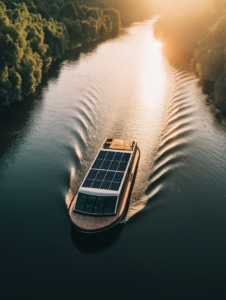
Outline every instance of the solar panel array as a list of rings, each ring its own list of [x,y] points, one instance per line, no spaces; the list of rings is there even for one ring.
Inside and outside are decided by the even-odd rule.
[[[101,150],[92,167],[82,187],[101,189],[112,190],[117,191],[120,186],[126,169],[131,155],[131,153],[118,152],[110,151],[103,151]]]

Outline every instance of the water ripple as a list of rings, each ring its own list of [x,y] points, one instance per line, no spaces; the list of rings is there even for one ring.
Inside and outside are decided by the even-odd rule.
[[[176,169],[179,169],[183,163],[186,153],[186,149],[191,142],[193,130],[193,116],[194,110],[188,94],[188,90],[194,81],[194,76],[190,76],[186,71],[177,69],[174,73],[175,79],[175,84],[170,96],[168,107],[166,111],[165,125],[163,129],[156,153],[156,157],[152,169],[152,171],[148,179],[149,183],[145,191],[146,201],[153,200],[154,195],[156,199],[158,193],[163,190],[165,184],[174,173]]]
[[[87,111],[86,111],[81,108],[77,108],[77,112],[89,122],[91,126],[92,125],[93,127],[94,124],[92,118]]]

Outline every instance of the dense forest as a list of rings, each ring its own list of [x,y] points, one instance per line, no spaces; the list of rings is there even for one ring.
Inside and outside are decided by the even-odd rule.
[[[42,74],[47,72],[52,62],[63,56],[66,50],[74,46],[79,43],[85,43],[99,39],[106,36],[111,32],[118,29],[121,23],[120,13],[123,16],[128,8],[133,15],[134,12],[134,19],[145,15],[146,11],[141,3],[145,4],[146,0],[142,0],[138,7],[136,0],[93,0],[29,0],[4,0],[0,2],[0,110],[12,103],[16,101],[20,101],[26,96],[35,91],[42,78]]]
[[[155,37],[165,43],[171,43],[190,52],[192,59],[192,65],[197,75],[203,83],[209,81],[214,83],[214,90],[209,98],[221,112],[226,113],[226,31],[226,0],[213,0],[210,4],[203,8],[186,10],[181,15],[170,15],[159,18],[155,24],[154,31]]]

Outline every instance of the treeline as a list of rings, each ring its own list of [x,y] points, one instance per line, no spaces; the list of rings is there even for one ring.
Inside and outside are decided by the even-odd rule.
[[[146,18],[148,18],[152,15],[155,8],[155,3],[154,5],[155,0],[102,0],[78,0],[81,5],[82,4],[89,6],[105,8],[113,8],[119,11],[121,19],[122,24],[125,24],[136,21]]]
[[[98,0],[21,0],[6,0],[2,1],[7,5],[7,8],[13,8],[13,2],[19,3],[24,2],[27,6],[29,12],[37,14],[41,14],[42,17],[48,19],[52,17],[60,22],[62,16],[66,14],[63,11],[65,5],[69,4],[73,4],[76,8],[80,19],[86,17],[82,11],[77,8],[80,6],[85,6],[88,8],[97,8],[107,9],[112,8],[117,10],[120,14],[121,19],[124,24],[130,21],[135,21],[140,18],[144,18],[149,16],[152,11],[152,4],[153,0]]]
[[[172,43],[178,47],[184,48],[190,52],[192,56],[192,60],[191,60],[194,70],[202,82],[210,81],[214,83],[214,90],[209,98],[221,112],[226,113],[226,0],[215,0],[203,10],[192,10],[184,12],[179,16],[173,16],[163,17],[157,20],[154,27],[154,31],[155,37],[165,43]]]
[[[115,9],[106,9],[75,5],[62,0],[43,1],[39,0],[25,0],[25,3],[15,3],[22,1],[16,0],[13,4],[11,0],[6,0],[0,3],[0,109],[16,101],[20,101],[26,96],[34,92],[37,86],[41,81],[43,73],[47,72],[51,63],[62,56],[66,50],[76,43],[93,41],[107,35],[114,29],[119,28],[120,24],[120,15]]]

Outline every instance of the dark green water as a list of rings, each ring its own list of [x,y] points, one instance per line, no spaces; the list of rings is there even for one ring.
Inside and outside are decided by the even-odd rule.
[[[123,30],[118,36],[98,44],[81,47],[68,52],[63,62],[56,64],[34,96],[7,109],[0,117],[0,237],[1,299],[113,299],[225,299],[226,261],[226,126],[218,123],[210,108],[194,74],[188,69],[176,66],[162,54],[161,45],[152,37],[152,20],[135,24]],[[105,233],[93,235],[84,235],[73,230],[69,221],[67,206],[86,173],[105,137],[136,139],[141,151],[140,162],[127,216],[124,221]]]

